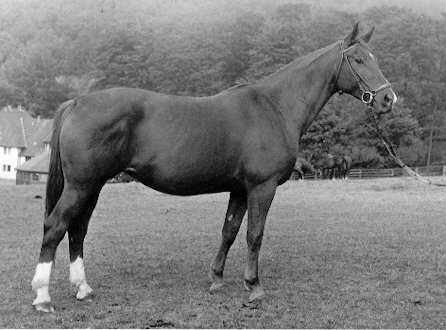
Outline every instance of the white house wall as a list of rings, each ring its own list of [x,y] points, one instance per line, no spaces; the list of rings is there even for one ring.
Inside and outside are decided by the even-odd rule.
[[[16,176],[16,168],[25,160],[20,157],[20,149],[18,148],[10,147],[10,152],[5,155],[5,147],[0,146],[0,178],[5,179],[10,179],[15,180]],[[4,171],[4,165],[10,166],[10,171]]]

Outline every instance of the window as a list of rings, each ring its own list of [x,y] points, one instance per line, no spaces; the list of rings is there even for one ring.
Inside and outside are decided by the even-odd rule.
[[[10,147],[3,147],[3,154],[7,155],[11,154],[11,152],[12,148]]]
[[[3,168],[3,172],[10,172],[11,170],[11,165],[3,165],[2,170]]]
[[[29,156],[25,156],[25,161],[27,161],[31,159],[33,157]]]

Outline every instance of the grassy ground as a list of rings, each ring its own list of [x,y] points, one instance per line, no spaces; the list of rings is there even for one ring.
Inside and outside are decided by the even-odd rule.
[[[51,315],[40,315],[32,310],[31,303],[34,297],[30,285],[39,252],[42,232],[43,199],[35,199],[35,195],[44,195],[44,185],[28,186],[0,185],[0,327],[16,328],[59,327],[79,328],[90,327],[112,328],[147,327],[189,327],[320,328],[444,328],[446,304],[446,189],[422,185],[408,178],[337,182],[290,182],[279,188],[268,219],[261,256],[261,278],[269,295],[260,304],[247,304],[247,293],[243,290],[242,277],[246,250],[244,225],[229,255],[225,275],[227,286],[219,293],[209,294],[208,266],[216,253],[227,200],[226,194],[185,197],[175,197],[162,194],[135,183],[106,185],[92,219],[86,241],[86,276],[96,295],[92,302],[77,302],[68,281],[68,252],[66,238],[60,245],[50,290],[57,312]]]

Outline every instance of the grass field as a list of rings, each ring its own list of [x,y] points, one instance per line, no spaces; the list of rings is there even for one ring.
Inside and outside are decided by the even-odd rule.
[[[269,295],[260,303],[248,304],[242,281],[246,249],[244,224],[228,258],[225,274],[227,285],[222,291],[211,295],[208,291],[210,283],[207,274],[209,265],[217,250],[228,196],[224,194],[184,197],[167,196],[135,183],[108,185],[104,188],[90,224],[85,246],[87,279],[95,291],[93,302],[77,302],[68,280],[68,248],[66,239],[60,244],[50,290],[57,312],[49,315],[35,313],[30,305],[34,297],[30,285],[41,244],[43,201],[34,195],[44,195],[44,185],[22,186],[0,184],[0,327],[16,328],[93,327],[108,328],[189,327],[314,328],[446,328],[446,188],[425,186],[408,178],[342,181],[290,182],[279,188],[268,218],[260,259],[261,279]]]

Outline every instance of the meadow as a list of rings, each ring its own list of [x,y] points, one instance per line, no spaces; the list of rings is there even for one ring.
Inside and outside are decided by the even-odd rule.
[[[217,251],[228,195],[224,194],[183,197],[165,195],[135,183],[105,185],[91,220],[85,244],[85,262],[88,281],[95,291],[94,299],[88,303],[75,301],[75,291],[68,281],[69,260],[67,238],[60,244],[52,277],[50,291],[56,310],[55,314],[39,314],[32,309],[31,303],[34,297],[30,284],[37,261],[43,230],[43,208],[44,185],[16,186],[12,184],[0,184],[0,328],[138,328],[161,327],[192,328],[419,328],[446,328],[446,188],[423,185],[409,178],[368,180],[289,182],[279,188],[268,218],[260,258],[260,276],[268,295],[263,301],[247,303],[248,294],[243,288],[243,270],[246,254],[246,227],[244,223],[229,255],[225,271],[226,286],[220,291],[210,295],[209,265]]]

